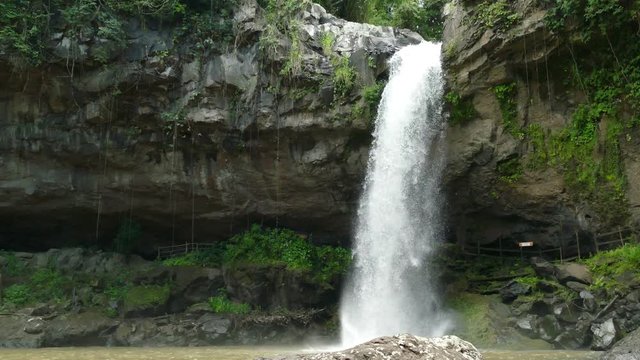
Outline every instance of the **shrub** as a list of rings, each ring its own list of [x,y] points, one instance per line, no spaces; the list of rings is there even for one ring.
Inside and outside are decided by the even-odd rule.
[[[28,285],[22,284],[16,284],[8,287],[4,289],[3,296],[4,302],[11,304],[18,305],[23,305],[29,303],[34,302],[34,297]]]
[[[222,294],[217,296],[209,298],[209,305],[213,312],[217,313],[226,314],[248,314],[251,310],[250,304],[233,302],[224,294]]]
[[[127,289],[123,299],[126,306],[130,309],[144,307],[150,305],[160,305],[166,303],[170,295],[170,285],[146,285],[144,286],[134,286]]]
[[[474,119],[477,115],[474,107],[470,98],[462,98],[458,93],[454,91],[450,91],[445,95],[445,99],[447,103],[449,110],[449,122],[453,125],[463,125],[469,122]]]
[[[242,234],[235,236],[229,240],[224,256],[225,263],[232,264],[242,263],[261,264],[285,264],[289,269],[304,270],[311,269],[311,260],[312,246],[308,241],[298,234],[288,229],[263,229],[257,225],[253,225],[250,230]]]

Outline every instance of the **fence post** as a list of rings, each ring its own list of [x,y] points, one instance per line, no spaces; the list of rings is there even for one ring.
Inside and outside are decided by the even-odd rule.
[[[624,246],[624,241],[622,235],[620,226],[618,226],[618,232],[620,241],[622,246]]]
[[[560,259],[560,263],[563,264],[563,251],[562,247],[563,246],[559,247]]]
[[[578,260],[582,259],[581,258],[581,249],[579,235],[577,230],[575,230],[575,233],[577,245],[577,250]],[[598,252],[597,233],[596,235],[595,241],[596,245],[596,252]]]

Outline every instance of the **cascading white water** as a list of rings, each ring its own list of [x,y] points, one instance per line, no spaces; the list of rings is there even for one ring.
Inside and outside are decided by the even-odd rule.
[[[427,336],[441,335],[448,327],[446,316],[438,310],[438,301],[429,272],[429,256],[434,241],[442,235],[440,181],[443,165],[442,137],[444,133],[441,114],[443,87],[440,60],[440,44],[422,43],[402,48],[390,61],[391,71],[389,81],[384,90],[375,125],[374,141],[370,155],[365,186],[359,207],[354,249],[354,261],[351,275],[343,293],[341,306],[342,346],[351,346],[379,336],[406,333]]]

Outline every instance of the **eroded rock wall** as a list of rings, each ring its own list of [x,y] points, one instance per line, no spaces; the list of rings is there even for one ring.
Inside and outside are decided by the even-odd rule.
[[[302,45],[298,73],[281,75],[293,44],[288,36],[278,32],[273,51],[263,51],[260,40],[267,26],[263,11],[253,0],[241,1],[234,13],[234,41],[209,53],[193,53],[193,48],[175,41],[177,29],[173,25],[143,24],[132,17],[126,26],[126,49],[110,54],[108,63],[101,64],[91,60],[92,46],[102,43],[97,35],[75,43],[62,28],[51,33],[46,64],[36,68],[16,69],[7,56],[0,58],[0,247],[35,249],[74,244],[107,246],[114,238],[118,225],[129,218],[142,225],[144,244],[180,243],[187,240],[206,242],[229,236],[253,221],[283,225],[323,235],[348,237],[354,209],[366,165],[372,114],[363,98],[363,89],[386,77],[386,60],[401,46],[420,41],[418,34],[381,27],[347,22],[329,15],[319,5],[311,5],[299,16]],[[333,76],[337,62],[331,59],[347,57],[350,70],[355,72],[354,86],[338,96]],[[331,34],[330,53],[322,46],[327,34]]]
[[[552,164],[548,152],[540,155],[539,139],[549,147],[549,139],[567,128],[578,105],[588,100],[567,70],[575,61],[574,56],[589,56],[589,49],[582,49],[582,54],[562,37],[550,30],[545,22],[546,11],[530,0],[506,2],[509,12],[494,19],[487,19],[487,13],[481,13],[479,2],[455,0],[446,5],[443,53],[449,91],[460,113],[467,114],[467,119],[450,124],[447,135],[449,145],[447,174],[451,235],[458,243],[473,247],[480,245],[497,246],[501,239],[505,248],[515,249],[518,241],[534,241],[536,247],[553,248],[575,244],[578,237],[588,249],[595,233],[637,221],[635,210],[638,204],[635,136],[631,133],[621,144],[622,160],[627,181],[623,212],[631,214],[624,221],[607,219],[603,213],[604,202],[593,201],[572,190],[566,181],[567,168]],[[605,157],[602,144],[609,123],[605,117],[597,124],[600,138],[592,157],[599,159]],[[512,14],[515,20],[507,25],[488,27],[487,21],[505,21]],[[514,116],[509,125],[504,118],[505,106],[511,105]],[[508,90],[507,99],[500,99],[496,90]],[[535,166],[536,157],[544,156],[544,166]]]

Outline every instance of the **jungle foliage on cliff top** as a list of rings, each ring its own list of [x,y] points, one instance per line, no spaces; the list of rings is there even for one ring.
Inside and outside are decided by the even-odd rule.
[[[131,18],[139,20],[143,25],[150,21],[157,24],[168,23],[179,23],[177,36],[191,37],[196,46],[214,48],[215,43],[228,40],[232,31],[231,26],[232,9],[237,0],[132,0],[128,1],[110,0],[9,0],[0,2],[0,55],[8,56],[14,64],[26,63],[37,66],[47,60],[47,46],[53,34],[60,33],[73,41],[87,41],[95,36],[94,52],[90,55],[98,62],[106,62],[113,50],[122,49],[126,46],[125,27]],[[79,52],[76,47],[72,52]]]
[[[443,0],[315,0],[329,12],[339,17],[352,21],[409,29],[419,33],[427,40],[441,40],[443,28],[442,10],[447,1]]]

